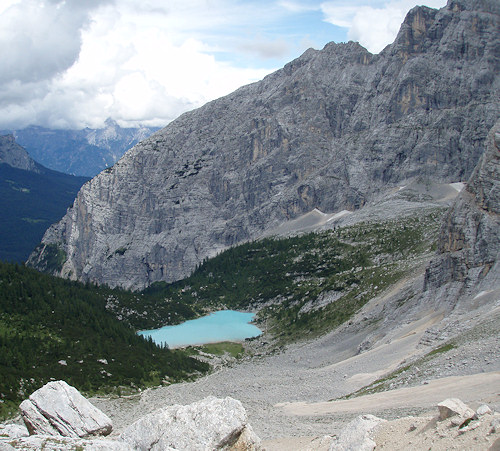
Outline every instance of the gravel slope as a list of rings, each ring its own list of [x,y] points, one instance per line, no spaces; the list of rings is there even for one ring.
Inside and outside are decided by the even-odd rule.
[[[389,318],[381,325],[374,326],[370,319],[392,305],[398,294],[391,292],[388,296],[375,299],[356,315],[352,322],[313,342],[294,345],[279,353],[250,358],[219,370],[195,382],[179,384],[145,391],[141,394],[127,398],[109,399],[96,398],[91,401],[113,419],[115,436],[126,426],[140,417],[165,405],[190,403],[211,395],[221,397],[230,396],[240,400],[247,410],[250,424],[262,439],[267,440],[285,437],[308,437],[312,440],[337,433],[348,421],[360,414],[374,412],[385,418],[395,418],[409,414],[419,414],[435,408],[436,402],[452,396],[462,398],[473,405],[483,401],[500,411],[499,389],[500,385],[500,336],[498,332],[500,321],[500,301],[490,302],[498,293],[489,293],[490,300],[471,312],[454,313],[443,318],[443,313],[423,308],[408,313],[405,320],[393,321]],[[417,387],[408,391],[400,390],[334,403],[324,402],[352,393],[402,365],[410,364],[409,369],[395,377],[392,388]],[[427,358],[422,357],[447,340],[453,341],[455,347]],[[404,291],[422,279],[418,277],[401,284],[398,291]],[[315,411],[312,403],[329,406],[321,411]],[[359,348],[364,349],[368,340],[369,350],[360,353]],[[344,410],[337,406],[350,406]],[[440,381],[432,380],[448,377]]]

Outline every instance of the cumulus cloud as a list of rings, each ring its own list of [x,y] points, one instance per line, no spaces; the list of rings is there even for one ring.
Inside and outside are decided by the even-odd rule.
[[[378,51],[393,39],[405,14],[413,5],[412,0],[326,0],[251,0],[55,0],[1,0],[0,8],[0,129],[19,128],[32,124],[58,128],[102,127],[106,118],[111,117],[122,126],[150,125],[163,126],[185,111],[228,93],[243,85],[260,79],[311,46],[323,45],[333,39],[323,27],[318,34],[320,41],[315,40],[314,29],[319,24],[331,28],[321,18],[330,23],[333,31],[345,29],[342,35],[358,41],[372,51]],[[446,0],[427,0],[428,6],[442,6]]]
[[[416,5],[416,0],[396,0],[387,2],[358,0],[349,2],[335,1],[327,1],[322,3],[320,7],[325,16],[325,21],[341,27],[348,28],[348,38],[358,42],[373,53],[377,53],[394,40],[407,12]],[[426,0],[424,4],[430,7],[439,8],[446,5],[446,0]]]
[[[77,0],[55,1],[44,1],[27,0],[14,3],[4,10],[0,16],[0,74],[0,82],[5,83],[15,80],[23,82],[34,82],[44,80],[62,72],[68,68],[77,60],[81,45],[81,29],[88,24],[90,11],[104,2],[89,1],[83,2]]]
[[[97,0],[11,0],[9,6],[0,11],[0,128],[21,128],[30,124],[61,128],[101,127],[107,117],[111,117],[123,126],[150,125],[159,126],[164,125],[185,111],[199,106],[207,101],[233,91],[242,85],[263,78],[271,69],[233,67],[229,62],[216,61],[217,45],[226,37],[214,35],[231,26],[236,17],[252,20],[251,13],[243,1],[239,8],[229,8],[235,3],[229,0],[168,0],[121,0],[117,2]],[[277,53],[279,47],[276,43],[267,51]]]

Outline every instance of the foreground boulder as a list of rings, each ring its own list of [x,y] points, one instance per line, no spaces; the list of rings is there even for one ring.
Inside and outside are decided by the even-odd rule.
[[[247,423],[246,412],[240,401],[227,397],[223,399],[210,397],[186,406],[176,405],[160,409],[140,419],[131,425],[121,434],[120,439],[129,445],[132,449],[143,450],[244,450],[248,451],[260,449],[260,440]]]
[[[22,417],[30,434],[73,437],[86,437],[96,435],[108,435],[112,429],[112,422],[107,416],[88,401],[73,387],[62,381],[50,382],[32,394],[29,399],[22,402],[20,406]]]
[[[457,416],[465,420],[474,417],[475,412],[465,404],[458,398],[449,398],[439,403],[437,407],[439,411],[439,418],[441,421],[451,417]]]
[[[387,421],[372,415],[361,415],[349,423],[336,438],[331,445],[329,451],[371,451],[375,449],[376,445],[373,436],[376,430],[379,425]]]

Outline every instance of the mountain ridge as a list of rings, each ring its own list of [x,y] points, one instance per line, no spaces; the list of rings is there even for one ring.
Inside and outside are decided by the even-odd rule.
[[[17,143],[13,135],[0,136],[0,209],[2,213],[0,220],[0,260],[21,262],[25,261],[43,236],[44,233],[53,221],[58,220],[63,216],[81,187],[89,179],[85,177],[77,177],[51,170],[39,164],[30,157],[24,148]]]
[[[46,244],[56,244],[66,255],[65,263],[54,274],[80,280],[138,289],[157,281],[172,281],[187,276],[201,261],[234,244],[259,237],[264,231],[317,208],[324,212],[358,209],[386,190],[418,179],[444,183],[466,181],[481,156],[486,135],[499,115],[498,95],[500,91],[499,68],[498,7],[493,1],[451,1],[440,11],[418,6],[409,12],[394,43],[375,56],[356,43],[328,44],[320,51],[310,50],[275,73],[184,115],[127,152],[121,160],[85,185],[63,220],[49,229],[37,251],[31,255],[29,263],[42,269]]]
[[[29,155],[25,149],[17,143],[13,135],[0,135],[0,164],[4,163],[15,168],[35,172],[40,172],[40,168],[34,160]]]
[[[155,129],[145,127],[133,128],[121,128],[113,119],[107,119],[102,129],[63,130],[50,129],[38,126],[30,126],[20,130],[13,130],[9,131],[15,138],[18,143],[23,146],[34,159],[48,168],[68,174],[80,176],[94,176],[107,167],[112,166],[130,147],[149,136]]]

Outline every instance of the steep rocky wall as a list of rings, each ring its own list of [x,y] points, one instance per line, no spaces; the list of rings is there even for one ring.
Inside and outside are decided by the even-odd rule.
[[[466,187],[457,199],[454,205],[450,210],[440,233],[439,248],[439,254],[431,263],[426,273],[425,284],[425,290],[433,290],[455,284],[454,291],[460,290],[454,295],[465,293],[469,287],[473,287],[477,290],[478,283],[486,278],[490,279],[488,289],[498,289],[500,285],[500,269],[499,265],[500,247],[500,119],[492,129],[489,135],[485,151],[471,177]]]
[[[285,67],[262,80],[186,114],[129,151],[114,167],[104,171],[81,189],[74,205],[61,222],[47,231],[42,244],[28,262],[42,268],[51,242],[58,245],[66,254],[66,262],[55,273],[65,277],[131,288],[141,288],[159,280],[173,281],[189,274],[201,260],[228,246],[259,236],[264,230],[315,208],[328,212],[361,207],[378,192],[419,177],[444,182],[467,180],[482,153],[486,133],[499,116],[500,68],[499,6],[495,0],[454,0],[439,11],[423,7],[415,8],[408,14],[394,43],[375,56],[356,43],[328,44],[321,52],[311,49]]]

